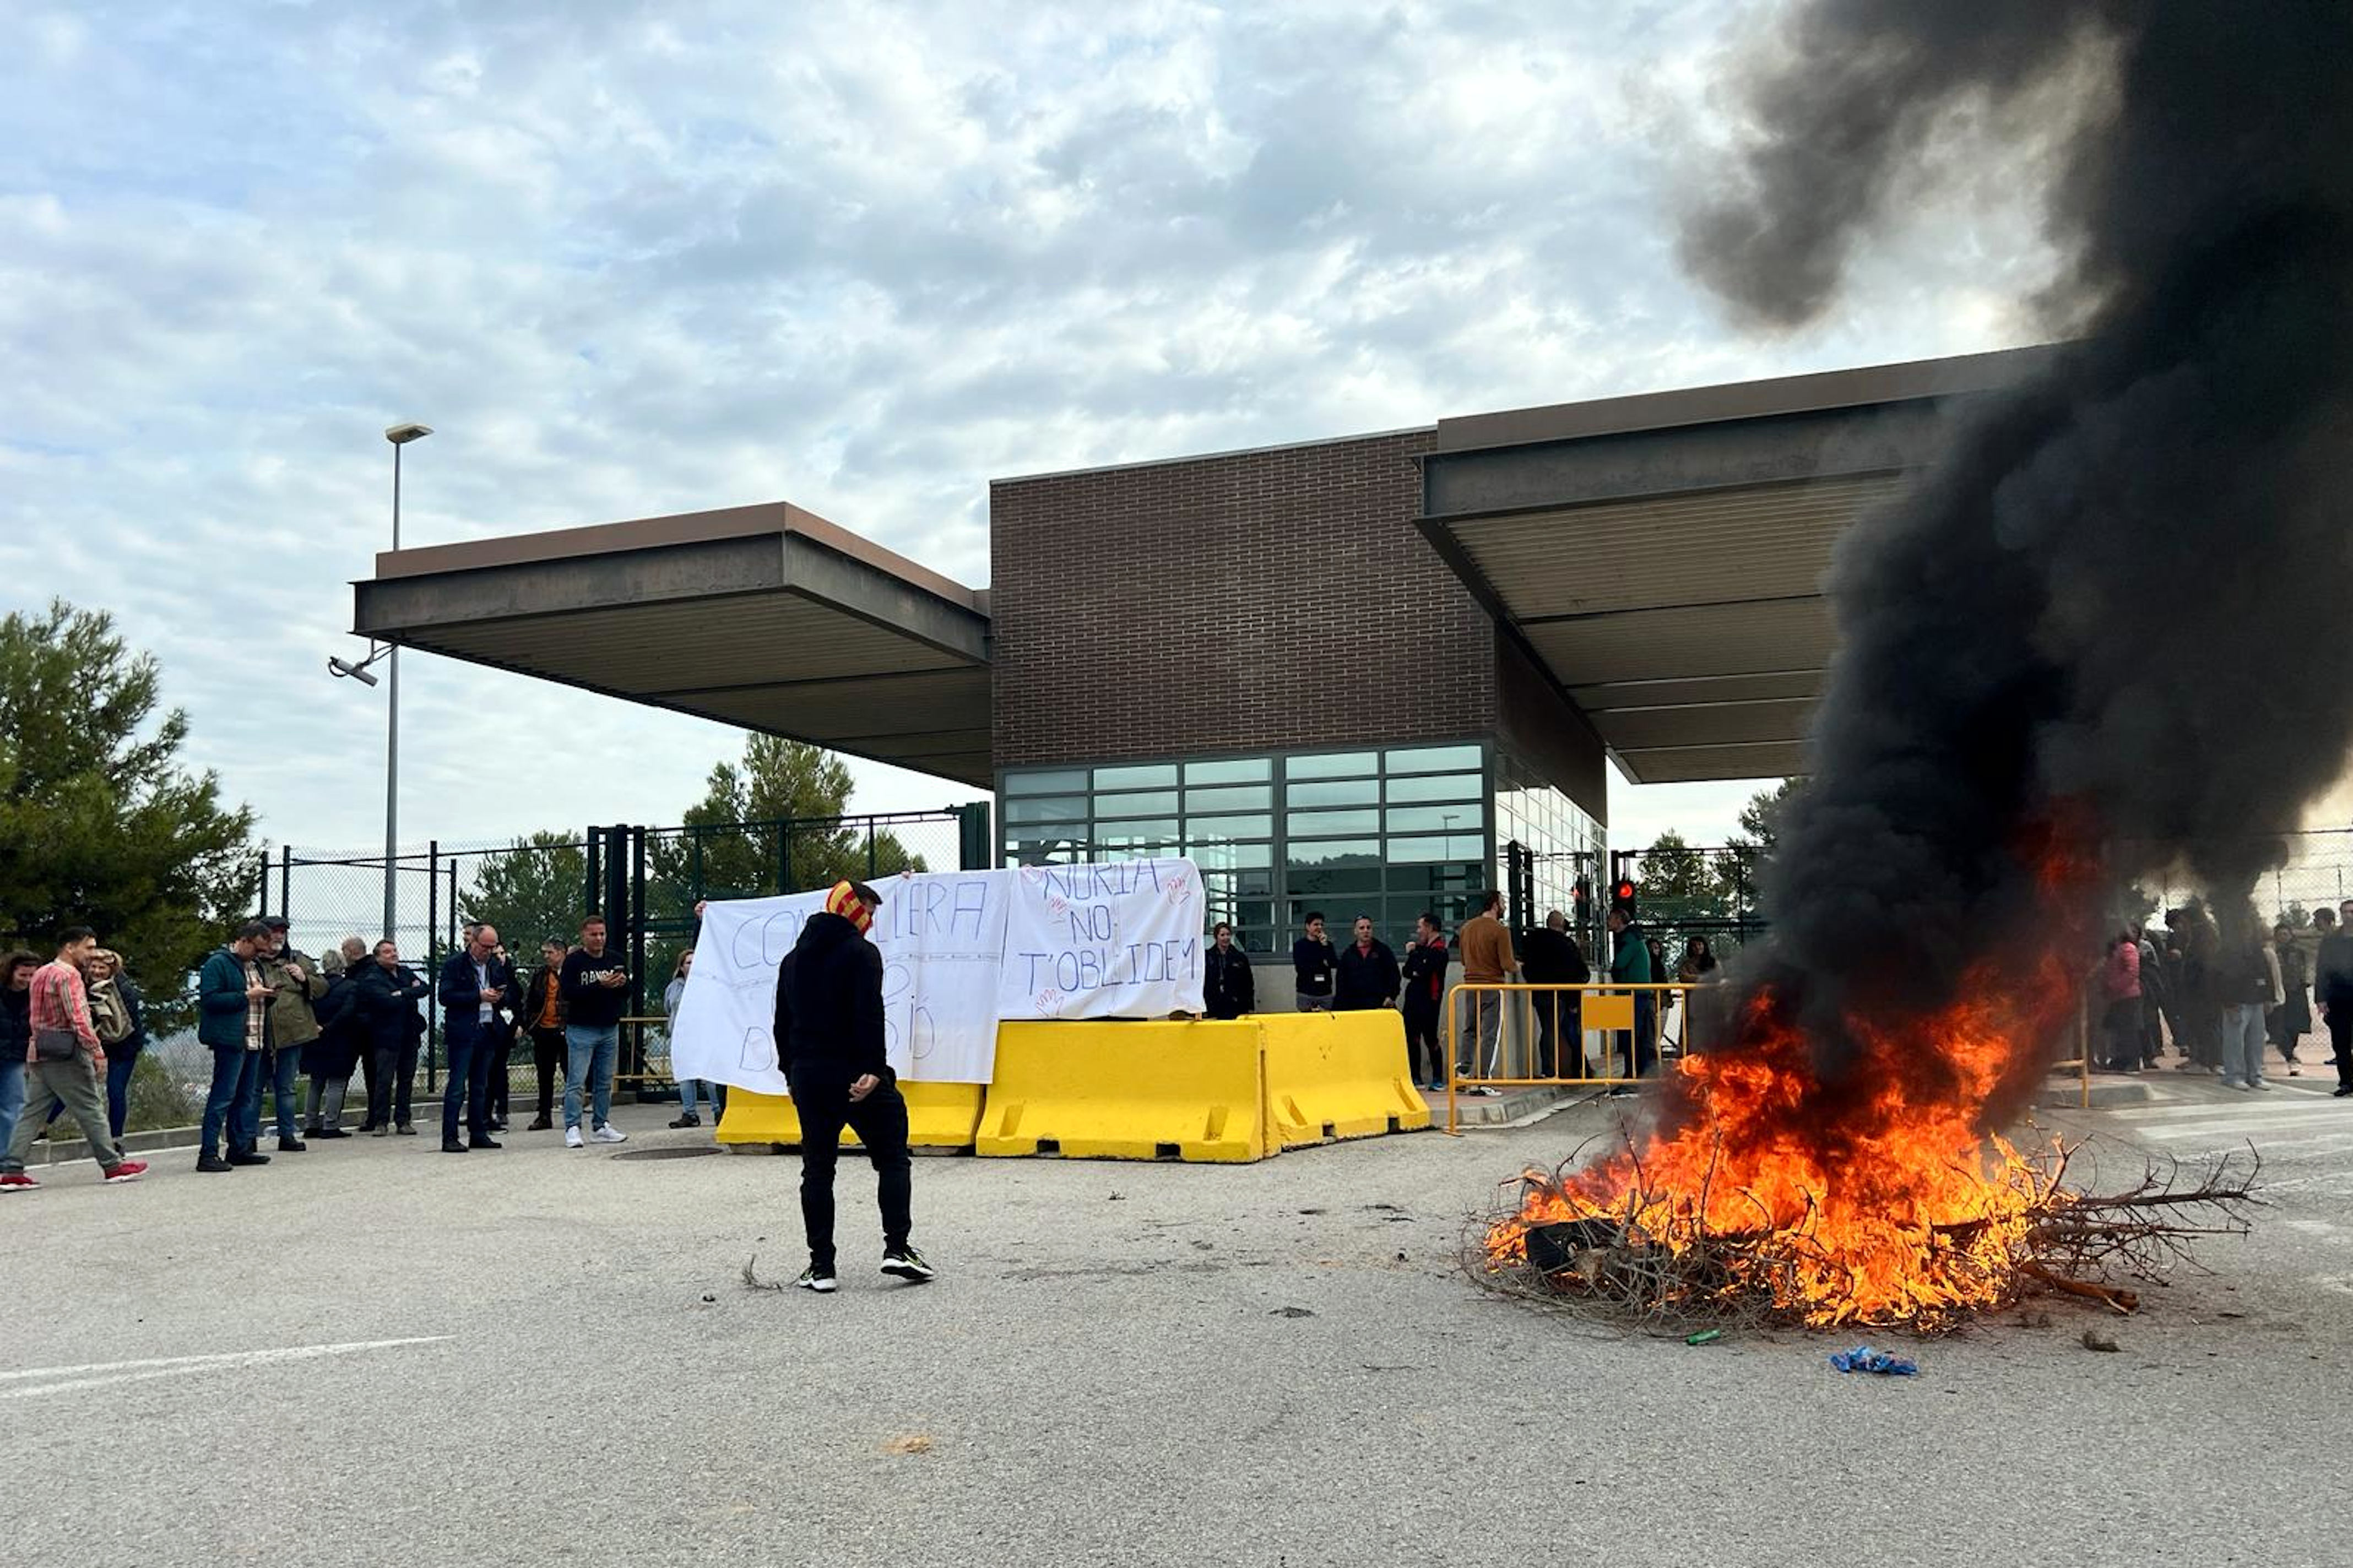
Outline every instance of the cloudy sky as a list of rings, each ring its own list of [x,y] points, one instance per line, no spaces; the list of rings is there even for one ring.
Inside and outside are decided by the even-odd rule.
[[[195,720],[192,751],[280,841],[358,847],[381,838],[383,694],[327,678],[325,658],[351,654],[349,584],[388,538],[389,422],[422,419],[438,433],[407,451],[405,542],[420,544],[786,497],[973,584],[987,580],[986,481],[997,477],[1424,424],[1448,414],[2006,346],[2032,336],[2014,309],[2046,265],[1999,170],[1975,170],[1923,196],[1825,327],[1778,341],[1742,336],[1672,266],[1677,197],[1721,166],[1729,47],[1771,16],[1711,0],[1580,5],[1532,30],[1527,7],[1500,4],[869,5],[548,4],[79,4],[12,7],[0,110],[0,609],[64,597],[113,612]],[[404,837],[476,838],[594,820],[675,821],[734,731],[419,656],[403,672]],[[1621,842],[1672,825],[1716,839],[1752,786],[1620,786],[1611,807]],[[859,763],[860,805],[904,809],[965,796],[961,786]]]

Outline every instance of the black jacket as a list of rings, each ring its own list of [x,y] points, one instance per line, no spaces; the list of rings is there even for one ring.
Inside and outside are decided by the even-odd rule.
[[[2314,982],[2316,999],[2334,1008],[2353,1005],[2353,933],[2341,930],[2320,941],[2315,966]]]
[[[0,993],[0,1059],[19,1063],[25,1060],[29,1046],[29,990],[10,989]]]
[[[1411,947],[1403,962],[1401,998],[1406,1012],[1418,1016],[1435,1016],[1443,998],[1445,980],[1451,955],[1442,937],[1430,942]]]
[[[1530,984],[1585,984],[1590,979],[1589,968],[1574,938],[1565,931],[1556,931],[1547,927],[1539,927],[1525,934],[1520,950],[1525,978]]]
[[[356,1008],[368,1042],[375,1049],[393,1049],[425,1032],[425,1021],[417,1005],[430,994],[430,986],[413,970],[403,964],[389,973],[372,958],[362,964],[357,988]]]
[[[328,975],[328,991],[313,1006],[321,1030],[320,1037],[305,1047],[301,1064],[314,1080],[347,1079],[354,1069],[367,1034],[357,1007],[360,999],[357,980],[349,972]]]
[[[1223,951],[1212,944],[1204,956],[1204,990],[1205,1016],[1212,1019],[1235,1019],[1255,1009],[1253,972],[1247,953],[1238,946]]]
[[[773,1029],[780,1066],[788,1075],[807,1067],[844,1073],[849,1079],[871,1073],[885,1083],[895,1083],[895,1073],[888,1062],[881,990],[883,966],[879,952],[846,917],[823,910],[810,916],[794,948],[779,964]]]
[[[1334,973],[1336,966],[1336,953],[1328,939],[1320,942],[1303,935],[1294,941],[1293,954],[1297,994],[1304,996],[1322,997],[1333,994]]]
[[[438,980],[438,999],[448,1019],[473,1023],[479,1017],[481,983],[468,950],[461,944],[444,963]],[[484,963],[490,986],[501,990],[501,999],[493,1005],[493,1027],[505,1027],[512,1018],[516,994],[515,978],[512,965],[493,952]]]
[[[1335,1003],[1337,1010],[1368,1010],[1385,1006],[1399,994],[1399,967],[1393,952],[1377,939],[1366,951],[1351,942],[1340,950]]]

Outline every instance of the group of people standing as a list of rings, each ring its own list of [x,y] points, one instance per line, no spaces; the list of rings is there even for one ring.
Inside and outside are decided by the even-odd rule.
[[[2099,978],[2105,1006],[2099,1055],[2102,1071],[2134,1074],[2157,1066],[2169,1044],[2182,1058],[2176,1069],[2218,1076],[2225,1089],[2267,1092],[2267,1050],[2277,1050],[2288,1076],[2300,1076],[2299,1043],[2314,1029],[2316,1004],[2331,1037],[2340,1098],[2353,1097],[2353,899],[2313,912],[2311,948],[2300,931],[2284,920],[2266,931],[2252,923],[2243,938],[2229,940],[2208,910],[2194,904],[2170,910],[2164,927],[2126,926],[2110,942]]]
[[[1569,987],[1597,979],[1561,911],[1550,911],[1544,924],[1525,933],[1524,959],[1504,920],[1504,895],[1491,890],[1482,896],[1478,914],[1462,925],[1452,948],[1436,914],[1419,915],[1402,958],[1377,936],[1369,916],[1357,915],[1345,945],[1332,942],[1323,911],[1308,911],[1292,948],[1294,1005],[1301,1012],[1356,1011],[1396,1006],[1403,1016],[1411,1070],[1417,1081],[1438,1090],[1449,1078],[1441,1043],[1450,963],[1461,963],[1462,981],[1473,985],[1497,985],[1515,977],[1532,985]],[[1610,915],[1611,953],[1606,979],[1616,985],[1704,984],[1715,977],[1716,961],[1704,937],[1694,937],[1672,973],[1660,940],[1644,935],[1629,912],[1617,910]],[[1220,921],[1204,963],[1205,1016],[1230,1020],[1255,1010],[1255,984],[1249,955],[1233,944],[1231,926]],[[1535,993],[1535,1040],[1532,1076],[1559,1078],[1562,1040],[1582,1054],[1581,1005],[1577,992]],[[1495,1076],[1501,1046],[1504,994],[1480,990],[1463,999],[1466,1044],[1456,1077],[1479,1079]],[[1620,1034],[1620,1047],[1639,1075],[1652,1071],[1658,1059],[1662,993],[1636,992],[1636,1028]]]
[[[95,932],[84,925],[62,930],[51,961],[44,964],[29,951],[0,954],[0,1194],[35,1189],[41,1185],[25,1168],[32,1142],[60,1111],[74,1117],[107,1184],[132,1182],[146,1172],[145,1163],[128,1159],[121,1146],[131,1075],[145,1037],[142,1000],[113,952],[100,948]]]

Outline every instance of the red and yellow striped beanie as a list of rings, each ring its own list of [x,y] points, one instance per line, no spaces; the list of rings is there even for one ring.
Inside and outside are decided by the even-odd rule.
[[[837,882],[827,895],[824,907],[828,911],[848,919],[862,935],[871,930],[872,911],[858,895],[852,883],[845,879]]]

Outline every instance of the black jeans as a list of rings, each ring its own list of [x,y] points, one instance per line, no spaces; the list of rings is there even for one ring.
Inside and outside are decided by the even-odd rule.
[[[880,1084],[863,1100],[852,1103],[848,1097],[851,1076],[843,1069],[796,1063],[787,1078],[801,1127],[803,1168],[800,1196],[811,1264],[828,1272],[835,1267],[835,1209],[833,1187],[840,1133],[845,1124],[856,1130],[878,1174],[878,1193],[886,1251],[905,1247],[911,1229],[912,1179],[907,1105],[894,1084]]]
[[[2353,997],[2330,1002],[2327,1009],[2327,1026],[2333,1047],[2333,1058],[2341,1088],[2353,1088]]]
[[[1439,1006],[1435,1001],[1419,1004],[1409,997],[1401,1010],[1409,1050],[1409,1065],[1418,1082],[1425,1084],[1442,1083],[1446,1079]]]
[[[565,1070],[567,1062],[567,1044],[563,1028],[543,1029],[534,1027],[530,1032],[533,1046],[533,1059],[537,1080],[536,1120],[552,1122],[555,1083],[559,1072]]]
[[[473,1142],[488,1139],[488,1079],[496,1037],[495,1026],[487,1029],[475,1019],[454,1014],[448,1020],[444,1037],[448,1049],[447,1079],[443,1087],[442,1137],[445,1145],[458,1142],[460,1115]]]
[[[375,1070],[368,1084],[368,1124],[372,1128],[408,1124],[411,1119],[411,1092],[418,1055],[419,1038],[406,1036],[397,1046],[371,1046]]]
[[[1657,1066],[1657,1031],[1656,992],[1634,992],[1635,1027],[1631,1035],[1634,1077],[1649,1077]],[[1618,1062],[1621,1068],[1626,1060],[1628,1036],[1623,1030],[1616,1033]]]
[[[1566,1040],[1572,1054],[1568,1077],[1581,1076],[1585,1070],[1580,994],[1535,992],[1529,994],[1537,1035],[1535,1076],[1546,1078],[1563,1077],[1559,1065],[1556,1040]]]

